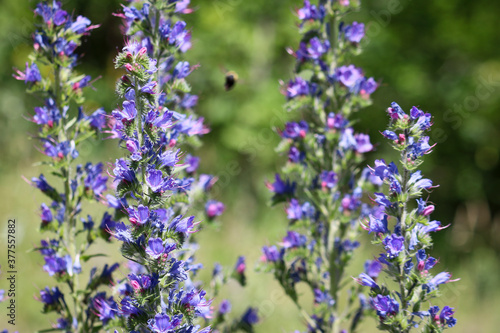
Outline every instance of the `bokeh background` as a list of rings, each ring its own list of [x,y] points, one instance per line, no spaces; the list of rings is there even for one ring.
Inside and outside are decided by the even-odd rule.
[[[381,86],[373,96],[373,105],[359,113],[358,130],[371,134],[373,143],[381,143],[367,158],[367,165],[380,156],[390,160],[393,153],[387,150],[379,133],[386,125],[385,109],[395,100],[407,111],[413,104],[433,114],[435,124],[431,139],[438,144],[423,166],[424,174],[440,185],[430,196],[437,208],[433,216],[451,227],[436,235],[433,255],[440,258],[439,269],[451,271],[461,282],[444,286],[442,300],[437,304],[455,306],[458,324],[454,332],[497,332],[500,325],[500,261],[500,199],[499,158],[500,136],[500,45],[498,30],[499,1],[436,0],[431,2],[404,0],[365,0],[362,12],[351,14],[350,19],[365,22],[367,29],[363,55],[353,59],[353,63],[364,68],[366,74],[380,80]],[[207,229],[201,236],[200,259],[209,271],[215,261],[231,266],[239,254],[246,255],[250,268],[260,258],[260,247],[282,238],[286,223],[283,208],[268,206],[270,195],[264,185],[282,165],[283,159],[273,151],[279,139],[272,129],[295,117],[282,110],[284,99],[279,90],[279,80],[290,79],[293,60],[285,51],[287,46],[297,47],[298,39],[294,10],[302,4],[297,0],[192,0],[192,7],[197,10],[186,18],[193,34],[193,48],[186,55],[190,63],[202,65],[189,77],[195,92],[200,95],[198,111],[204,117],[213,131],[204,137],[204,145],[199,153],[202,157],[202,171],[220,176],[215,195],[228,207],[218,228]],[[6,265],[6,225],[9,217],[17,220],[18,308],[17,331],[29,332],[48,327],[47,318],[40,314],[41,305],[32,298],[49,281],[42,269],[42,258],[36,253],[27,252],[40,240],[38,210],[43,198],[21,178],[36,176],[42,171],[33,164],[41,158],[29,137],[36,127],[25,119],[38,102],[24,93],[24,84],[12,78],[13,67],[22,68],[32,46],[31,41],[34,0],[3,1],[0,18],[0,265]],[[119,10],[120,0],[68,0],[63,2],[66,9],[86,16],[102,26],[94,31],[82,48],[84,53],[79,70],[95,77],[102,76],[88,96],[88,110],[102,105],[109,113],[115,106],[114,83],[118,75],[111,62],[125,39],[120,34],[120,20],[110,14]],[[266,318],[257,328],[258,332],[289,332],[303,327],[297,313],[270,275],[249,272],[249,288],[242,289],[231,283],[224,295],[233,300],[235,313],[249,303],[258,307]],[[80,154],[94,161],[112,162],[118,153],[115,141],[87,145]],[[225,70],[234,70],[242,78],[234,90],[226,92],[223,87]],[[352,269],[354,275],[361,270],[363,260],[374,252],[366,240]],[[117,259],[115,246],[108,246],[103,249]],[[362,331],[373,332],[374,322],[369,320]],[[2,305],[0,327],[7,327]],[[4,275],[0,280],[0,288],[6,287]]]

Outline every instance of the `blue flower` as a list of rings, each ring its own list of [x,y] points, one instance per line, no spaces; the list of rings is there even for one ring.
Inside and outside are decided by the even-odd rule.
[[[76,20],[71,24],[70,29],[77,34],[81,34],[85,33],[88,29],[87,29],[91,23],[91,21],[87,18],[82,16],[78,16]]]
[[[223,315],[229,313],[231,310],[231,304],[228,300],[225,299],[220,303],[219,307],[218,312]]]
[[[41,217],[42,223],[46,224],[51,222],[53,219],[52,213],[49,207],[44,203],[42,203],[41,208]]]
[[[223,203],[218,201],[212,200],[208,200],[205,206],[206,213],[209,218],[215,218],[213,217],[220,216],[224,211],[225,207]]]
[[[376,279],[379,275],[382,269],[382,266],[380,262],[376,260],[367,260],[364,265],[364,270],[367,275],[373,279]]]
[[[254,325],[258,323],[259,321],[259,319],[257,309],[252,308],[248,308],[246,312],[243,315],[241,319],[242,323],[246,324],[247,325]]]
[[[371,288],[375,289],[379,289],[379,287],[372,277],[365,273],[361,273],[358,278],[354,278],[355,281],[361,285],[365,286],[369,286]]]
[[[150,319],[148,322],[148,326],[153,332],[158,333],[169,333],[174,331],[182,322],[183,315],[182,314],[170,317],[166,314],[161,313],[155,315],[154,319]]]
[[[363,23],[358,23],[355,21],[350,25],[348,25],[343,28],[343,31],[346,39],[353,43],[359,43],[364,36],[365,34],[364,27],[365,27]]]
[[[353,65],[347,66],[342,66],[336,69],[335,74],[335,80],[339,82],[346,87],[350,89],[354,89],[357,83],[358,83],[364,78],[362,71],[358,68]]]
[[[102,322],[105,324],[116,316],[118,312],[118,306],[114,300],[112,296],[106,299],[106,292],[99,292],[92,300],[92,309]]]
[[[445,325],[446,324],[449,328],[454,327],[457,321],[453,316],[454,312],[454,308],[452,308],[448,306],[444,306],[439,316],[439,321],[440,319],[441,324]]]
[[[399,303],[395,300],[388,296],[377,295],[376,297],[371,297],[370,302],[371,306],[376,310],[378,316],[384,318],[389,315],[396,315],[399,311]]]
[[[276,262],[281,261],[284,253],[284,251],[278,251],[277,247],[274,245],[269,247],[265,246],[261,249],[264,255],[264,259],[269,262]]]
[[[400,252],[404,250],[405,247],[404,242],[404,237],[396,235],[395,233],[384,238],[383,243],[387,252],[388,257],[390,258],[394,258],[398,256]]]
[[[326,15],[326,11],[323,5],[315,6],[317,5],[311,5],[309,0],[304,0],[304,7],[299,9],[297,12],[299,19],[303,21],[310,20],[317,20],[322,21]]]
[[[378,233],[382,233],[384,234],[390,232],[388,231],[387,222],[387,215],[384,214],[381,220],[377,218],[373,215],[369,215],[369,225],[368,227],[369,233],[373,232]]]
[[[276,194],[279,195],[289,195],[287,194],[293,195],[296,185],[296,182],[290,183],[289,179],[284,182],[281,178],[279,174],[275,174],[275,182],[271,184],[267,182],[267,187]]]
[[[112,114],[114,118],[123,122],[130,122],[134,120],[137,115],[137,111],[135,107],[135,102],[133,101],[125,100],[123,103],[123,110],[116,110],[112,112]]]
[[[32,64],[30,67],[27,62],[26,64],[25,77],[25,83],[32,82],[30,83],[35,83],[41,81],[41,76],[40,72],[36,63],[32,63]]]

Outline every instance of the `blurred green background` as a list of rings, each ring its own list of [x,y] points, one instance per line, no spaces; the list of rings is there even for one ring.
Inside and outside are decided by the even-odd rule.
[[[386,125],[385,109],[395,100],[407,111],[413,104],[433,114],[435,124],[431,139],[438,144],[423,166],[424,173],[441,186],[432,192],[431,199],[438,207],[432,217],[452,226],[437,234],[433,256],[440,258],[439,269],[451,271],[461,282],[445,286],[442,299],[437,304],[455,306],[458,324],[454,332],[497,332],[500,325],[500,264],[497,257],[500,251],[500,199],[499,190],[500,104],[500,44],[498,29],[499,1],[437,0],[425,3],[411,0],[365,0],[363,10],[349,19],[366,22],[367,36],[363,44],[364,53],[352,61],[383,84],[373,96],[374,104],[360,113],[357,129],[371,134],[373,143],[379,143],[376,151],[368,156],[367,165],[382,156],[389,160],[393,155],[386,147],[379,133]],[[189,77],[195,92],[200,95],[198,112],[205,117],[212,130],[203,140],[202,171],[220,176],[215,195],[228,207],[218,230],[206,230],[201,236],[200,259],[209,271],[215,261],[231,266],[239,254],[247,255],[250,268],[260,257],[260,246],[274,242],[283,236],[286,222],[282,207],[268,207],[269,194],[264,184],[283,163],[273,150],[279,140],[272,130],[295,116],[281,110],[284,99],[279,90],[279,80],[290,79],[293,60],[285,51],[286,46],[297,47],[298,39],[294,11],[302,2],[294,0],[192,0],[192,6],[197,11],[185,18],[192,29],[193,47],[187,54],[188,61],[202,65]],[[13,67],[23,68],[31,45],[34,0],[2,1],[0,16],[0,180],[1,266],[6,265],[5,248],[7,218],[15,218],[18,224],[18,322],[16,329],[24,333],[48,327],[47,318],[40,314],[40,305],[32,297],[50,281],[42,269],[42,257],[27,251],[40,240],[38,210],[43,198],[20,178],[37,176],[42,170],[32,164],[41,158],[28,135],[36,130],[34,124],[25,120],[39,101],[25,94],[23,83],[12,79]],[[89,91],[87,111],[91,111],[101,105],[109,112],[117,105],[113,90],[117,74],[111,62],[125,39],[120,34],[120,20],[110,14],[119,10],[120,2],[116,0],[63,0],[66,9],[88,17],[102,26],[94,31],[82,48],[81,71],[101,79],[94,84],[96,91]],[[244,290],[231,283],[225,293],[234,303],[234,311],[241,310],[247,301],[260,308],[267,319],[258,327],[258,332],[289,332],[302,327],[296,310],[285,297],[270,275],[249,272],[249,287]],[[114,141],[85,146],[80,155],[96,161],[112,162],[118,151]],[[231,92],[224,92],[224,69],[236,71],[242,79]],[[353,275],[361,270],[363,259],[361,254],[351,270]],[[367,259],[373,251],[369,244],[361,249]],[[362,331],[373,332],[373,321],[369,320]],[[0,327],[7,327],[2,304]],[[116,254],[115,246],[107,246],[104,250]],[[5,288],[4,275],[0,280],[0,288]]]

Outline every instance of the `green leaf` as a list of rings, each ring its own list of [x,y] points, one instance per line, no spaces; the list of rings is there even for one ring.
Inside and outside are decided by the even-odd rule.
[[[106,257],[109,255],[103,254],[95,254],[91,255],[85,255],[81,256],[81,261],[82,259],[85,263],[86,262],[90,259],[94,257]]]
[[[171,88],[173,90],[181,91],[181,92],[185,93],[189,93],[191,90],[191,86],[183,79],[178,79],[176,80],[175,80]]]

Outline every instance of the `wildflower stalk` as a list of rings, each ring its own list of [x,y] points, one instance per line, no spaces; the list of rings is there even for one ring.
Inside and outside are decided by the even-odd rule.
[[[114,216],[118,219],[126,217],[131,224],[120,223],[114,236],[122,242],[122,255],[138,265],[130,265],[131,271],[125,282],[121,311],[127,322],[126,326],[128,330],[163,332],[167,323],[178,332],[198,332],[199,326],[195,324],[202,318],[208,321],[211,301],[206,298],[206,293],[193,279],[201,266],[193,261],[196,247],[193,234],[202,228],[191,214],[198,212],[201,204],[205,206],[206,218],[210,221],[222,213],[224,207],[221,203],[210,200],[205,204],[209,191],[216,179],[209,175],[196,175],[199,158],[181,153],[181,149],[193,149],[200,145],[198,137],[208,132],[203,123],[203,118],[199,118],[192,112],[198,97],[190,94],[190,87],[185,78],[195,69],[186,62],[177,60],[190,48],[190,34],[180,14],[190,13],[189,1],[137,1],[123,8],[123,13],[115,14],[125,20],[124,32],[129,39],[124,49],[117,57],[115,63],[116,67],[125,69],[126,73],[117,83],[117,93],[123,99],[122,108],[112,112],[114,126],[110,129],[113,137],[118,138],[130,154],[116,161],[114,170],[116,190],[116,197],[109,197],[108,204],[117,208]],[[199,332],[209,332],[209,326]]]
[[[295,287],[298,282],[306,282],[315,296],[313,314],[305,317],[310,332],[339,332],[348,325],[353,332],[361,317],[354,315],[363,310],[363,303],[357,308],[353,303],[352,294],[357,295],[360,288],[349,284],[345,277],[345,271],[349,264],[355,248],[359,246],[359,221],[371,211],[370,206],[362,202],[363,194],[374,186],[367,172],[359,167],[363,154],[373,149],[368,136],[354,131],[350,117],[360,109],[370,104],[370,95],[378,86],[374,79],[365,77],[360,68],[348,64],[349,57],[360,52],[359,44],[364,35],[364,24],[355,22],[349,24],[343,23],[347,14],[360,6],[356,1],[319,1],[316,5],[306,0],[303,7],[297,11],[300,22],[299,28],[302,37],[298,50],[288,50],[296,59],[295,76],[283,89],[288,101],[285,106],[288,111],[305,115],[299,122],[289,122],[279,133],[283,139],[278,148],[279,152],[288,153],[289,159],[281,175],[276,175],[274,183],[267,185],[274,192],[273,203],[287,201],[287,214],[290,221],[287,234],[279,246],[263,247],[265,269],[273,271],[288,296],[302,309]],[[347,301],[347,307],[339,308],[344,297]]]
[[[40,291],[40,301],[44,304],[43,313],[56,312],[60,317],[52,329],[70,332],[92,332],[106,325],[113,316],[113,305],[116,313],[116,304],[112,299],[105,299],[105,292],[98,292],[99,287],[113,283],[111,275],[118,265],[102,267],[100,276],[96,274],[97,268],[93,268],[90,273],[90,280],[85,288],[80,289],[82,267],[81,263],[101,254],[87,254],[88,250],[98,237],[109,239],[108,231],[114,222],[104,217],[99,228],[94,228],[94,222],[90,214],[78,226],[77,219],[82,212],[81,207],[83,201],[99,200],[106,189],[106,178],[102,173],[102,164],[74,165],[80,153],[76,150],[82,142],[98,135],[105,124],[105,113],[101,108],[88,117],[83,111],[84,98],[83,89],[91,84],[91,76],[78,75],[74,69],[77,58],[75,50],[81,43],[81,38],[95,28],[87,18],[80,16],[74,19],[55,1],[49,4],[43,0],[34,11],[42,19],[38,30],[34,36],[34,50],[24,72],[17,71],[16,79],[25,81],[29,92],[41,96],[45,102],[45,106],[35,107],[35,114],[29,119],[40,127],[36,138],[41,145],[40,151],[50,159],[41,163],[49,166],[53,175],[60,180],[59,189],[50,185],[44,175],[32,178],[30,183],[53,201],[49,206],[44,203],[41,207],[41,232],[51,232],[53,238],[41,241],[40,247],[36,248],[44,257],[45,263],[43,269],[61,285],[49,289],[48,287]],[[68,288],[71,301],[67,302],[64,297],[64,283]],[[101,311],[105,302],[108,306],[106,314]],[[43,75],[48,72],[53,75]]]
[[[423,178],[418,168],[423,162],[423,156],[431,152],[433,146],[429,146],[429,137],[424,134],[430,129],[432,116],[413,106],[408,116],[397,103],[392,103],[388,111],[391,120],[388,129],[381,133],[392,142],[393,148],[400,152],[399,168],[394,162],[386,164],[384,160],[375,160],[375,166],[371,168],[373,176],[378,177],[386,186],[386,193],[374,192],[374,200],[380,207],[376,214],[371,214],[365,229],[375,234],[373,243],[384,247],[385,251],[375,260],[369,262],[356,280],[362,285],[370,287],[370,304],[373,314],[378,316],[378,330],[393,332],[409,332],[415,327],[423,328],[423,332],[440,332],[456,324],[453,308],[446,306],[439,313],[439,307],[431,305],[428,310],[422,311],[420,307],[430,303],[431,299],[439,296],[439,285],[452,282],[450,273],[444,271],[434,276],[428,272],[438,263],[436,259],[427,255],[425,251],[432,247],[431,233],[446,228],[438,221],[431,221],[430,216],[436,207],[421,198],[423,190],[428,191],[436,187],[430,179]],[[388,286],[376,284],[381,270],[398,284],[396,290],[391,290]],[[410,203],[416,201],[416,207],[411,210]],[[388,222],[394,223],[393,228],[389,228]]]

